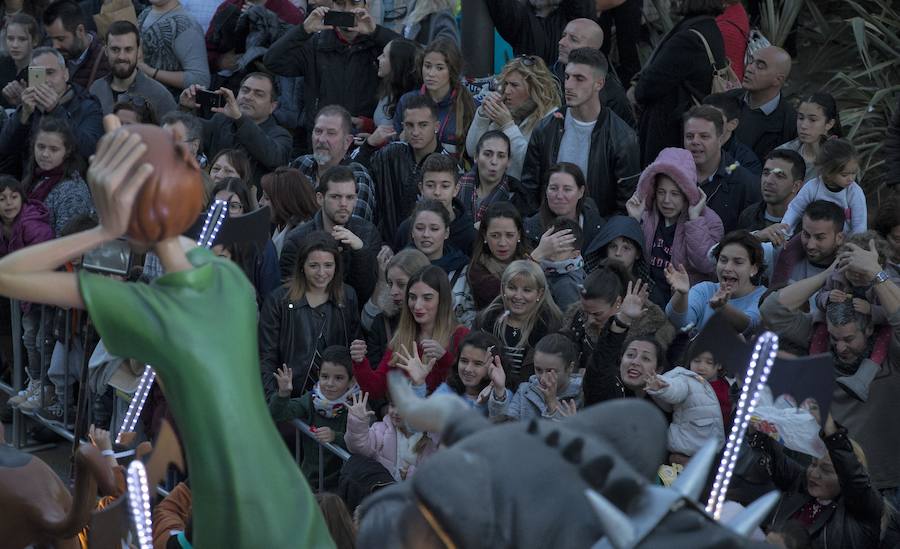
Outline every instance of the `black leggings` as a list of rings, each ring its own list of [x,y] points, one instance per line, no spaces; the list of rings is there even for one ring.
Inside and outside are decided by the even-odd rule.
[[[611,30],[614,25],[616,29],[616,40],[618,55],[618,76],[627,90],[633,77],[640,69],[640,61],[638,53],[638,42],[640,38],[640,29],[642,14],[643,0],[627,0],[617,7],[602,13],[599,19],[599,23],[604,33],[604,42],[601,49],[608,57],[611,49]]]

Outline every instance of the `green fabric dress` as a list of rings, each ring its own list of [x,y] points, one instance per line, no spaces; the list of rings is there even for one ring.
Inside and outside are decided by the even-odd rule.
[[[82,271],[79,275],[80,290],[88,311],[110,353],[139,360],[154,366],[183,441],[193,494],[194,546],[199,549],[314,548],[335,547],[311,491],[283,442],[269,414],[262,390],[257,343],[257,311],[253,288],[236,263],[215,257],[208,249],[195,248],[186,255],[195,268],[162,276],[151,285],[121,282]]]

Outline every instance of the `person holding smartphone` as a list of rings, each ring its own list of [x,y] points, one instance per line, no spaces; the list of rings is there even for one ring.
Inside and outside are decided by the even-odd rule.
[[[267,68],[276,74],[287,77],[310,76],[304,80],[304,97],[318,99],[318,105],[340,105],[346,108],[354,118],[371,117],[377,104],[379,83],[377,59],[387,43],[401,36],[379,25],[370,13],[365,0],[335,0],[331,7],[320,6],[310,12],[302,24],[291,29],[270,47],[263,60]],[[302,126],[308,130],[313,128],[316,109],[306,108]]]

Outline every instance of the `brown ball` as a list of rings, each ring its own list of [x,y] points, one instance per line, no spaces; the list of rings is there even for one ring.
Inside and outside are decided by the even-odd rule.
[[[137,167],[146,162],[155,168],[138,193],[127,232],[129,238],[143,243],[150,244],[180,235],[195,222],[202,209],[203,197],[203,185],[199,165],[186,147],[175,143],[170,133],[160,127],[149,125],[129,125],[117,130],[140,134],[147,149]]]

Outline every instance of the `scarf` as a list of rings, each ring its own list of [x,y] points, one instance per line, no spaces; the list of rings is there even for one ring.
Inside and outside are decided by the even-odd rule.
[[[508,263],[504,263],[498,260],[493,256],[489,254],[483,254],[479,260],[487,271],[498,278],[501,278],[504,271],[509,264]]]
[[[829,352],[835,357],[835,367],[840,375],[854,375],[862,361],[867,358],[876,364],[880,366],[888,354],[892,333],[891,325],[876,326],[872,335],[867,343],[867,348],[853,364],[847,364],[838,362],[831,346],[826,323],[822,322],[815,325],[809,351],[810,355]]]
[[[317,414],[326,418],[335,418],[341,411],[347,407],[351,396],[360,394],[360,389],[357,383],[353,382],[351,386],[337,399],[331,400],[324,396],[320,388],[320,384],[318,381],[313,388],[311,393],[313,406]]]
[[[582,269],[584,268],[584,261],[582,256],[578,255],[577,257],[559,261],[542,260],[540,264],[546,274],[564,274]]]
[[[35,183],[30,190],[27,198],[39,201],[43,203],[49,194],[63,178],[66,175],[63,164],[53,169],[46,171],[36,170],[34,174]]]

